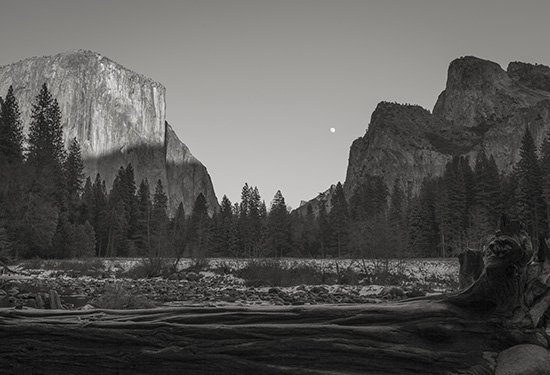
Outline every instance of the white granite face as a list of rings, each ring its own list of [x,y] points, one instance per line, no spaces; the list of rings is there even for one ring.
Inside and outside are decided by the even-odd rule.
[[[163,145],[165,134],[165,88],[160,84],[127,69],[99,54],[87,51],[75,51],[51,56],[30,58],[0,68],[0,93],[5,93],[11,84],[20,106],[25,130],[29,128],[32,104],[43,83],[47,84],[52,96],[57,99],[62,110],[64,133],[66,142],[75,137],[81,141],[84,158],[98,157],[112,152],[142,144],[154,144]]]
[[[62,113],[62,121],[66,146],[75,136],[80,143],[86,166],[86,174],[94,177],[99,172],[109,188],[120,166],[132,163],[135,170],[137,185],[142,179],[147,178],[153,190],[157,180],[161,179],[170,198],[169,205],[172,213],[181,201],[189,214],[198,193],[202,192],[207,198],[212,210],[217,209],[217,202],[207,169],[195,158],[172,130],[167,139],[165,89],[163,85],[123,67],[119,64],[95,52],[79,50],[50,56],[29,58],[0,68],[0,95],[4,95],[11,84],[20,107],[25,134],[29,129],[33,102],[45,82],[53,97],[58,100]],[[171,181],[167,177],[168,164],[170,168]]]

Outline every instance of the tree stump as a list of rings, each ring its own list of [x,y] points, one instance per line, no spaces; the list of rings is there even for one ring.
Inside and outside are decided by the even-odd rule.
[[[481,251],[469,249],[467,249],[458,255],[460,267],[459,276],[459,289],[464,289],[472,285],[481,275],[483,271],[484,267],[483,258],[483,254]]]
[[[56,310],[59,309],[63,309],[63,305],[62,305],[60,297],[58,293],[54,290],[50,290],[49,293],[49,299],[50,309]]]

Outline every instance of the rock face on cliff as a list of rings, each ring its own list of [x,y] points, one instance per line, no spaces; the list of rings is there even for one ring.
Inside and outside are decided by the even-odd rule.
[[[541,144],[550,127],[550,67],[514,62],[510,63],[506,71],[496,63],[474,57],[462,57],[449,64],[446,88],[439,96],[432,113],[418,106],[381,102],[373,112],[367,133],[354,141],[351,147],[344,189],[348,198],[352,195],[356,188],[371,176],[383,176],[388,187],[392,188],[395,178],[399,180],[403,188],[417,192],[425,176],[437,176],[442,174],[446,163],[455,155],[467,155],[473,164],[477,154],[482,148],[495,157],[499,169],[507,174],[519,158],[519,149],[525,129],[528,125],[537,145]]]
[[[418,106],[381,102],[372,115],[369,127],[365,136],[355,140],[351,146],[346,181],[344,186],[347,197],[369,176],[384,176],[387,185],[391,187],[396,178],[401,180],[404,186],[414,188],[414,184],[423,177],[443,169],[450,156],[439,151],[432,143],[428,134],[435,134],[439,125],[434,119],[430,112]]]
[[[519,150],[523,133],[528,125],[537,145],[540,145],[550,126],[550,67],[513,62],[504,70],[496,63],[474,57],[464,57],[453,61],[449,67],[446,88],[439,96],[432,113],[416,106],[383,103],[379,104],[372,116],[367,133],[352,144],[345,184],[346,193],[350,193],[370,175],[382,175],[390,188],[396,178],[405,186],[417,191],[424,177],[441,175],[446,163],[454,155],[467,155],[473,163],[478,152],[483,148],[495,157],[499,169],[505,173],[510,171],[519,158]]]
[[[29,128],[32,104],[43,83],[47,84],[52,96],[58,100],[62,113],[65,145],[75,136],[81,144],[87,174],[93,177],[99,172],[109,188],[120,166],[133,165],[137,183],[147,177],[153,190],[158,179],[162,180],[169,199],[169,208],[172,213],[182,201],[186,212],[190,213],[197,195],[202,192],[206,196],[210,211],[217,210],[218,204],[210,178],[206,169],[180,140],[166,121],[165,89],[161,84],[127,69],[113,61],[97,53],[81,50],[50,56],[29,58],[0,68],[0,95],[5,93],[11,84],[20,106],[25,133]]]

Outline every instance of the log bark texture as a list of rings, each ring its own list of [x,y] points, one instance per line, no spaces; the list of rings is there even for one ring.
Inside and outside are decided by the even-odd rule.
[[[2,363],[11,366],[3,370],[16,374],[230,374],[285,374],[493,374],[497,354],[512,346],[525,343],[548,346],[544,331],[537,329],[514,328],[497,319],[485,317],[440,301],[412,301],[401,303],[380,305],[305,307],[210,308],[200,307],[116,311],[112,310],[77,311],[47,310],[0,310],[0,356]]]

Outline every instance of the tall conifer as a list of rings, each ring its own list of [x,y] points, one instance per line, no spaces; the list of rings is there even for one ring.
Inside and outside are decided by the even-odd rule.
[[[33,189],[37,192],[41,192],[44,199],[51,199],[53,196],[55,204],[62,209],[66,199],[63,171],[63,164],[65,157],[65,150],[63,142],[63,131],[61,123],[61,112],[57,100],[53,99],[46,85],[44,83],[33,105],[28,140],[28,149],[27,160],[28,164],[33,170]]]
[[[13,93],[13,87],[10,86],[5,98],[0,104],[0,159],[6,160],[9,162],[21,162],[23,159],[23,136],[20,110],[19,109],[18,103]]]
[[[537,238],[546,228],[546,210],[545,203],[543,199],[542,182],[542,174],[536,152],[536,148],[532,137],[528,127],[526,129],[520,150],[520,159],[516,166],[515,171],[518,177],[518,186],[516,192],[516,196],[517,212],[520,219],[527,227],[532,237]]]
[[[268,215],[268,221],[267,225],[268,235],[268,244],[273,255],[277,257],[287,256],[292,248],[291,235],[291,227],[290,216],[282,193],[278,190],[275,195],[271,204],[271,208]]]
[[[348,206],[342,185],[339,181],[336,186],[332,200],[332,207],[329,213],[329,222],[333,229],[334,238],[333,239],[333,247],[336,251],[336,255],[340,258],[342,254],[347,251],[347,246],[349,231],[348,233],[349,219],[349,215]]]

